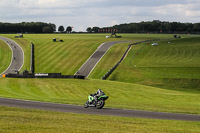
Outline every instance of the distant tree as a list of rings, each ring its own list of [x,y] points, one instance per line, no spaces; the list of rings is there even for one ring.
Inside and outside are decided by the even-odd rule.
[[[64,32],[65,28],[64,30],[64,26],[59,26],[58,31],[60,32]]]
[[[46,32],[47,33],[51,33],[55,31],[56,29],[56,25],[51,23],[37,22],[30,22],[14,23],[1,23],[0,21],[0,32],[3,33],[18,33],[22,32],[37,33],[42,33]],[[47,28],[44,28],[45,27]]]
[[[92,30],[92,32],[97,33],[99,32],[97,31],[101,28],[97,27],[93,27]]]
[[[56,30],[56,25],[51,23],[47,24],[51,27],[51,33],[55,32]]]
[[[100,28],[106,32],[105,31],[106,29],[110,30],[117,29],[118,31],[118,33],[148,33],[146,32],[153,33],[160,33],[161,30],[163,34],[164,33],[200,33],[200,23],[190,23],[170,22],[166,22],[168,21],[163,22],[158,20],[153,20],[155,21],[150,21],[144,22],[144,21],[137,23],[121,24],[112,26],[113,27],[106,27]],[[51,23],[37,22],[32,22],[12,23],[4,23],[0,22],[0,32],[3,33],[18,33],[22,32],[33,33],[53,33],[55,30],[56,32],[56,25]],[[97,33],[99,30],[100,29],[99,27],[92,27],[94,28],[89,27],[85,30],[87,30],[87,32],[92,32]],[[70,26],[68,26],[66,30],[68,34],[72,32],[72,27]],[[65,31],[64,27],[60,28],[59,26],[58,31],[62,32],[62,30]]]
[[[50,26],[47,26],[43,27],[42,31],[44,32],[42,33],[51,33],[52,31]]]
[[[72,27],[70,26],[69,25],[66,29],[67,34],[68,33],[71,33],[72,31]]]
[[[90,33],[92,32],[92,28],[90,27],[89,27],[85,30]]]
[[[195,23],[193,27],[193,30],[196,32],[200,32],[200,23]]]

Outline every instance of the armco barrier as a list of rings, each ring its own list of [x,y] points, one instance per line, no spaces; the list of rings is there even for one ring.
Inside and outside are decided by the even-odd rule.
[[[124,59],[128,53],[132,46],[133,45],[135,45],[145,43],[157,41],[163,41],[167,40],[165,41],[169,40],[168,41],[172,39],[155,39],[153,40],[147,40],[139,42],[133,43],[134,44],[129,44],[127,49],[120,60],[104,75],[101,79],[104,80],[106,80],[118,66]]]
[[[30,71],[33,75],[35,72],[35,64],[34,51],[34,45],[31,41],[31,58],[30,67]]]
[[[52,73],[40,74],[42,75],[38,74],[39,75],[35,74],[31,74],[24,72],[26,73],[20,74],[14,74],[10,73],[5,75],[5,77],[12,78],[57,78],[72,79],[85,79],[85,76],[79,75],[61,75],[61,73]]]

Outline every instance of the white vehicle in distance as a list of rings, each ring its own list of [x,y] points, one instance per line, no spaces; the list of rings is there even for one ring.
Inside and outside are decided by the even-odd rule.
[[[158,43],[152,43],[154,44],[150,44],[153,46],[158,46]]]

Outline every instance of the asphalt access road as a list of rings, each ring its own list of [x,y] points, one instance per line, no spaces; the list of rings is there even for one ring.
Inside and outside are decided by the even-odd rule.
[[[123,109],[105,108],[101,109],[91,108],[84,108],[83,106],[73,105],[61,104],[42,102],[31,101],[25,100],[21,100],[5,98],[0,98],[0,106],[5,106],[21,108],[32,109],[36,109],[52,111],[61,112],[77,113],[82,114],[104,115],[109,116],[131,117],[139,118],[158,119],[176,120],[191,121],[200,121],[200,115],[181,114],[173,113],[167,113],[155,112],[147,111],[129,110]]]
[[[79,69],[76,73],[75,75],[82,75],[86,77],[90,76],[89,75],[97,64],[101,59],[104,55],[109,49],[112,45],[119,43],[123,43],[128,42],[130,41],[117,41],[113,42],[108,42],[104,43],[100,46],[98,48],[90,57]]]
[[[15,70],[19,71],[22,67],[24,63],[24,53],[21,47],[14,41],[10,39],[4,37],[0,37],[0,39],[4,41],[12,50],[12,59],[9,67],[1,74],[0,75],[1,78],[3,74],[6,74],[14,72]]]

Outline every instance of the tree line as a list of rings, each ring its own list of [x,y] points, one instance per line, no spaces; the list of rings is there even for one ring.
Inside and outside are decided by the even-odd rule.
[[[144,21],[137,23],[122,24],[111,26],[113,27],[105,27],[101,28],[97,27],[92,27],[94,28],[89,27],[85,30],[88,32],[92,32],[96,33],[101,32],[105,33],[107,32],[116,31],[119,33],[200,33],[200,23],[188,23],[174,22],[170,22],[162,21],[164,22],[157,20],[153,20],[155,21],[150,21],[144,22]]]
[[[4,23],[0,22],[0,33],[54,33],[52,32],[56,31],[56,25],[51,23],[37,22],[30,22],[14,23]]]
[[[72,32],[72,28],[74,27],[69,26],[65,29],[67,30],[65,30],[64,26],[60,25],[62,26],[59,26],[58,31],[62,33],[66,32],[67,33],[71,33]]]

